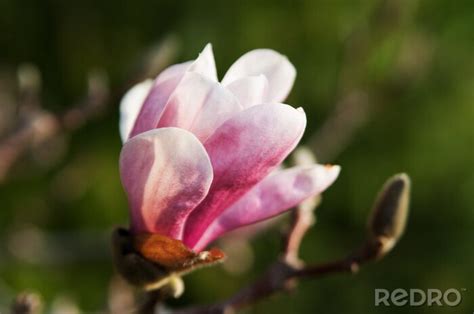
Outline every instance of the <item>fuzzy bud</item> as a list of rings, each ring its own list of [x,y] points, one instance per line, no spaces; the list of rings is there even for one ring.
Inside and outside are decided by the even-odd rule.
[[[379,193],[372,210],[368,223],[370,238],[372,242],[379,244],[378,253],[378,258],[389,252],[403,234],[406,224],[409,209],[410,189],[411,184],[408,175],[402,173],[394,176],[388,179]]]

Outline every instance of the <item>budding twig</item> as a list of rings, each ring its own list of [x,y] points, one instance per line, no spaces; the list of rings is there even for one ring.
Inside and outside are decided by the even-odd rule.
[[[274,263],[264,275],[259,279],[228,299],[213,305],[176,310],[172,313],[189,314],[212,313],[231,313],[276,293],[285,291],[294,286],[294,280],[303,278],[314,279],[337,273],[356,273],[362,265],[382,258],[392,247],[402,234],[407,217],[410,186],[409,178],[405,173],[393,177],[388,180],[377,198],[369,220],[369,230],[365,241],[360,248],[342,259],[322,264],[312,264],[305,266],[295,265],[284,258]],[[290,238],[292,234],[301,232],[295,230],[306,224],[296,221],[289,233]],[[379,220],[380,216],[394,218]],[[396,230],[395,232],[385,232],[385,230]],[[296,216],[304,220],[308,217]],[[384,232],[378,232],[378,230],[384,230]],[[295,245],[293,249],[298,250]]]

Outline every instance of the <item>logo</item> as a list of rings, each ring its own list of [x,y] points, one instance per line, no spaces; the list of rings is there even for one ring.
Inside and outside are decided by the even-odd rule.
[[[460,289],[460,290],[452,288],[443,291],[439,289],[428,289],[424,290],[420,289],[405,289],[399,288],[392,291],[385,289],[375,289],[374,296],[375,306],[430,306],[443,306],[454,307],[459,305],[462,301],[462,292],[466,291],[466,289]]]

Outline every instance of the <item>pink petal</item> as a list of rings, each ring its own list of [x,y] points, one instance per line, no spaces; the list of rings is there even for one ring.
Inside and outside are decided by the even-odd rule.
[[[214,171],[214,179],[208,196],[191,214],[187,220],[184,241],[189,247],[193,247],[213,220],[218,216],[229,206],[260,181],[273,169],[280,164],[293,149],[301,138],[306,125],[306,117],[302,109],[295,109],[285,104],[265,104],[251,107],[241,112],[224,123],[216,131],[204,144],[212,163]]]
[[[203,146],[195,136],[184,130],[176,128],[164,128],[149,131],[138,135],[126,142],[122,149],[120,160],[120,172],[123,185],[128,197],[131,214],[131,225],[133,232],[138,233],[146,232],[151,233],[157,233],[181,240],[185,220],[188,215],[207,195],[213,176],[210,160]]]
[[[128,138],[139,113],[143,103],[149,92],[152,86],[152,80],[146,80],[142,82],[137,84],[130,89],[123,97],[120,104],[120,120],[119,125],[122,142],[125,142]]]
[[[189,68],[195,61],[189,61],[185,62],[173,65],[170,66],[161,72],[156,78],[155,84],[159,84],[176,77],[181,77]]]
[[[288,95],[293,85],[296,75],[296,70],[286,57],[270,49],[259,49],[248,52],[241,57],[229,68],[222,81],[223,85],[229,85],[230,83],[247,76],[253,76],[263,74],[267,79],[269,83],[269,86],[267,94],[265,98],[265,102],[282,102]]]
[[[264,75],[260,75],[258,76],[251,76],[242,78],[237,80],[230,83],[227,87],[238,99],[240,103],[245,108],[264,103],[268,87],[268,81]]]
[[[211,224],[194,248],[197,251],[204,249],[207,245],[221,235],[237,228],[271,218],[284,212],[312,196],[319,194],[331,185],[337,177],[340,171],[340,166],[334,166],[314,165],[312,166],[300,166],[280,171],[267,177],[230,207]]]
[[[187,72],[169,100],[157,127],[177,127],[185,129],[193,133],[203,142],[225,121],[243,109],[234,95],[228,90],[220,84],[209,79],[197,73]]]
[[[187,72],[195,72],[207,77],[213,81],[217,81],[217,77],[214,59],[212,50],[212,46],[208,43],[195,61],[186,62],[168,67],[157,77],[150,92],[145,100],[130,136],[134,136],[143,132],[156,128],[159,121],[170,96],[180,82],[183,76]]]
[[[155,128],[161,116],[167,102],[170,96],[173,92],[189,66],[188,61],[186,63],[175,65],[167,69],[156,78],[150,91],[144,102],[140,112],[137,118],[133,129],[129,137],[131,137]]]
[[[200,54],[196,60],[190,67],[187,71],[198,73],[205,76],[213,81],[217,82],[218,78],[217,79],[217,74],[214,57],[213,53],[212,46],[209,42]]]

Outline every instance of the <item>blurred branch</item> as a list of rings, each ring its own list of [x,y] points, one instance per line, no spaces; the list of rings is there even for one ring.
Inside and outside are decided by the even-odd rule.
[[[284,261],[288,264],[297,267],[301,265],[301,262],[299,258],[299,249],[304,237],[313,224],[315,220],[313,212],[317,204],[306,206],[303,204],[293,211],[293,219],[292,226],[289,233],[287,234],[285,244],[283,256]]]
[[[21,66],[18,70],[19,100],[18,106],[20,116],[12,130],[0,139],[0,184],[4,182],[10,170],[16,162],[33,148],[53,140],[60,135],[78,130],[88,122],[102,116],[109,108],[109,104],[117,103],[127,89],[137,82],[149,77],[153,77],[158,73],[174,59],[178,45],[175,37],[167,37],[160,44],[153,47],[141,60],[135,67],[126,83],[122,84],[110,90],[106,73],[96,71],[89,73],[87,94],[76,104],[70,106],[63,112],[58,114],[48,111],[42,106],[40,101],[41,79],[39,71],[36,67],[29,65]]]
[[[214,305],[201,307],[196,307],[174,311],[172,313],[186,314],[209,313],[232,313],[247,306],[257,302],[276,293],[290,290],[295,287],[295,279],[303,278],[314,279],[335,273],[345,272],[356,273],[360,265],[373,260],[374,255],[377,251],[377,247],[373,246],[367,246],[362,250],[353,255],[337,261],[324,264],[311,265],[301,268],[297,268],[281,260],[274,263],[264,275],[259,279],[240,291],[234,296],[220,303]]]
[[[98,116],[104,109],[106,104],[110,99],[110,94],[106,83],[103,77],[92,75],[89,80],[89,87],[87,95],[85,99],[62,114],[56,115],[42,108],[27,106],[29,109],[27,114],[25,114],[24,121],[20,121],[13,131],[4,138],[0,143],[0,182],[3,182],[10,169],[19,158],[26,153],[33,146],[40,145],[50,140],[63,132],[69,132],[78,129],[88,121]]]
[[[320,203],[321,199],[321,195],[317,195],[306,200],[300,204],[296,209],[292,211],[292,225],[285,238],[285,243],[283,255],[283,259],[287,265],[291,265],[296,268],[301,267],[303,263],[299,260],[299,251],[301,243],[303,240],[306,233],[312,226],[315,222],[315,210]],[[293,154],[293,163],[297,166],[312,165],[318,163],[314,154],[306,147],[303,146],[296,149]]]

